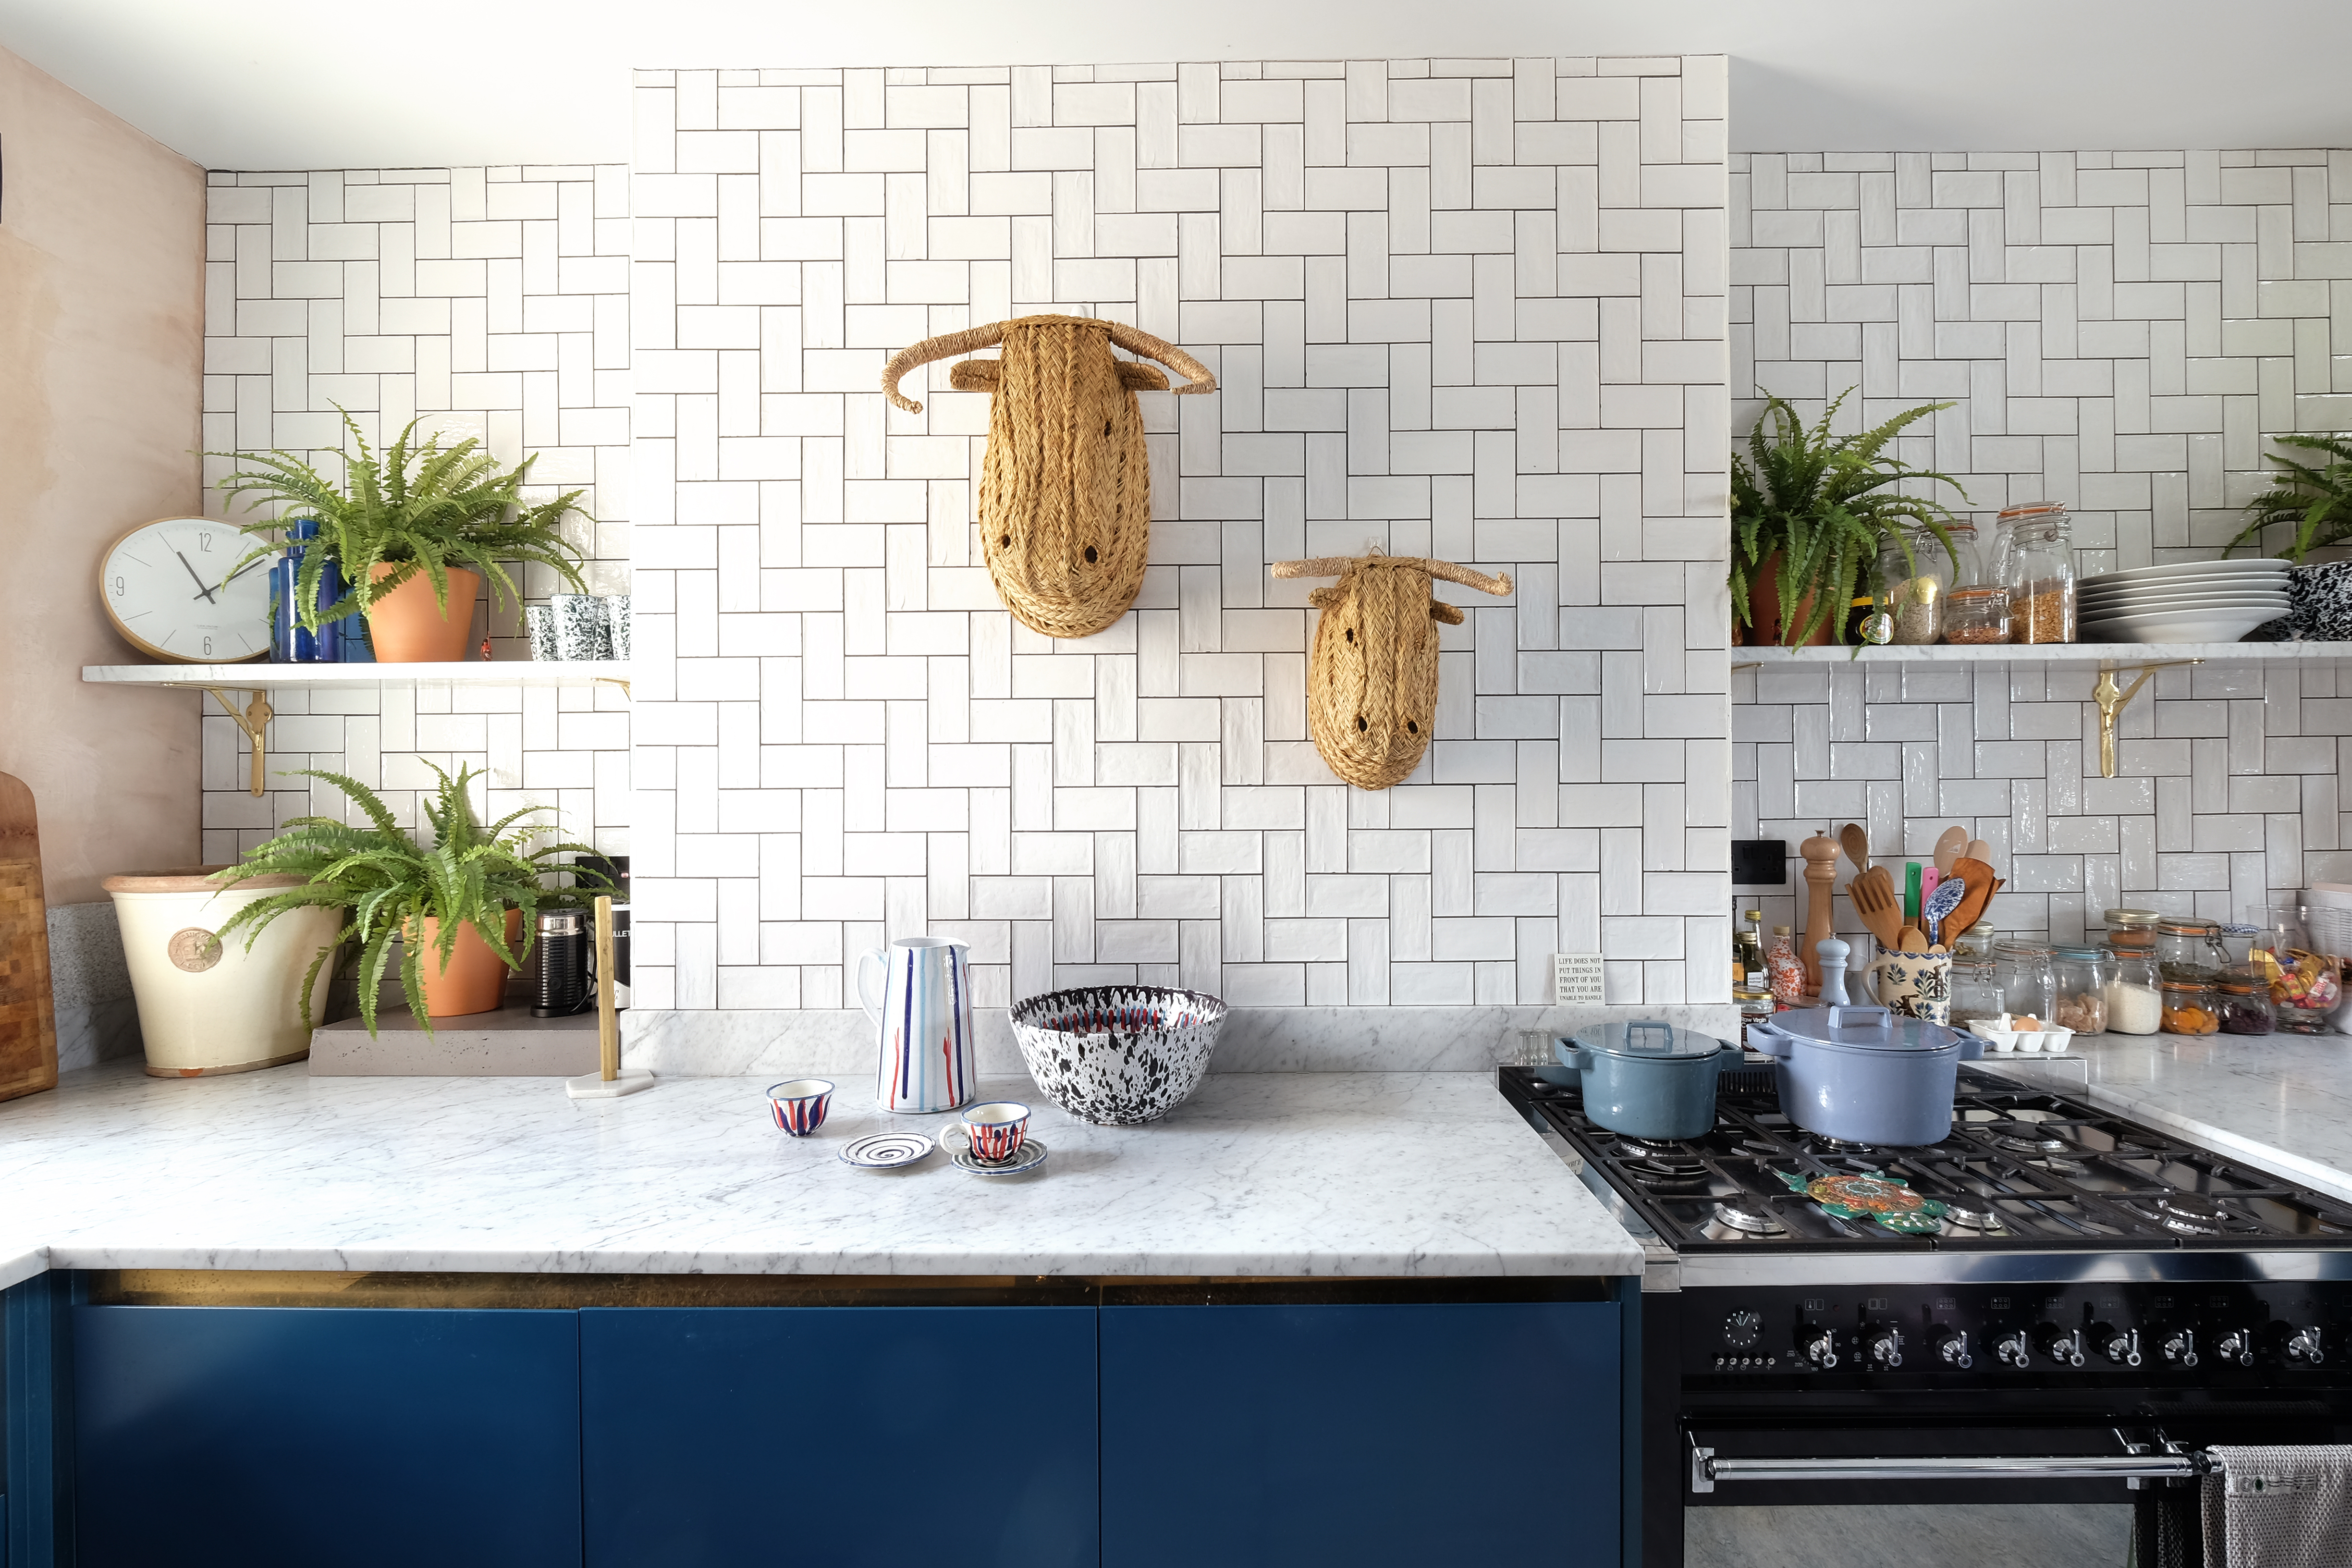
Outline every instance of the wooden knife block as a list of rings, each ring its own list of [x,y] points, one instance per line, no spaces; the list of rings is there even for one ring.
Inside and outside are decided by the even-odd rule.
[[[0,1100],[55,1087],[58,1080],[58,1058],[44,895],[35,807],[31,792],[19,779],[0,773]]]

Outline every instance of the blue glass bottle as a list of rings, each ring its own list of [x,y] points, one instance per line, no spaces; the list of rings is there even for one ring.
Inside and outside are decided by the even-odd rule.
[[[342,658],[341,621],[322,624],[316,631],[301,626],[295,610],[299,576],[307,547],[298,542],[316,538],[320,526],[316,519],[295,519],[289,526],[289,547],[271,569],[273,630],[271,658],[273,662],[340,662]],[[327,607],[342,598],[345,589],[338,563],[331,559],[324,562],[316,588],[316,607]]]

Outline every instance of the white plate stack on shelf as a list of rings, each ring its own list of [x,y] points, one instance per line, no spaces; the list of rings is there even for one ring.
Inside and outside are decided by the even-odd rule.
[[[2288,614],[2288,563],[2276,559],[2193,562],[2134,569],[2084,578],[2078,586],[2078,634],[2084,642],[2135,643],[2238,641],[2256,627]]]

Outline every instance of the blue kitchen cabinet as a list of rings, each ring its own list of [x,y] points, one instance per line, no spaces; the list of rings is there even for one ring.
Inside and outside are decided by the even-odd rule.
[[[966,1568],[1097,1568],[1099,1558],[1096,1310],[1087,1307],[591,1308],[580,1311],[587,1568],[736,1568],[749,1563],[848,1568],[938,1559]]]
[[[1602,1302],[1105,1307],[1101,1311],[1102,1568],[1385,1568],[1451,1563],[1541,1563],[1556,1568],[1616,1568],[1621,1553],[1619,1307]]]
[[[78,1568],[230,1565],[245,1568],[353,1567],[577,1568],[581,1558],[578,1318],[572,1311],[79,1306],[70,1314]]]

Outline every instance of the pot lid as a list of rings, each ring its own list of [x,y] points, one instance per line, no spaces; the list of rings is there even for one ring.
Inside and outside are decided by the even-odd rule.
[[[1680,1028],[1659,1020],[1629,1020],[1591,1025],[1574,1032],[1570,1038],[1578,1046],[1609,1055],[1642,1058],[1694,1058],[1710,1056],[1725,1048],[1725,1043],[1717,1037]]]
[[[1856,1005],[1780,1011],[1769,1023],[1774,1030],[1817,1045],[1841,1049],[1875,1051],[1938,1051],[1959,1043],[1959,1031],[1924,1020],[1895,1015],[1880,1005]]]

